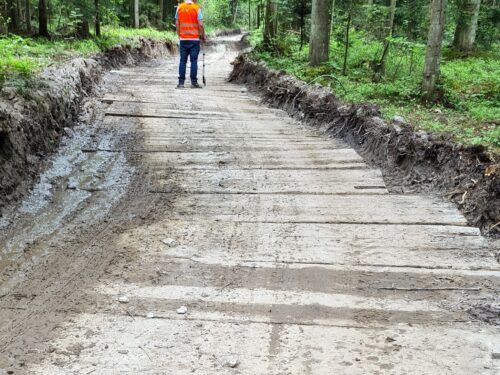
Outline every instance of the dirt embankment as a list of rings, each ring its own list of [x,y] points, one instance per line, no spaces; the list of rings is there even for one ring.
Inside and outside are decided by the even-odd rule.
[[[139,47],[117,46],[106,52],[87,59],[79,58],[57,67],[46,69],[37,79],[39,87],[22,91],[7,87],[0,91],[0,212],[8,204],[22,196],[32,185],[38,173],[41,163],[49,152],[56,148],[67,127],[71,126],[78,122],[86,99],[92,96],[99,84],[104,73],[108,70],[122,66],[136,64],[149,59],[161,57],[175,52],[176,47],[172,42],[141,39]]]
[[[270,105],[284,109],[291,115],[320,127],[327,132],[343,139],[356,149],[365,159],[382,169],[387,186],[394,192],[416,192],[436,190],[457,204],[467,218],[470,225],[480,227],[484,234],[500,235],[500,186],[500,175],[499,155],[490,155],[482,146],[464,146],[452,141],[449,135],[416,131],[401,118],[396,117],[389,123],[383,120],[379,109],[374,105],[344,104],[331,91],[317,85],[309,86],[304,82],[284,73],[271,70],[263,63],[254,61],[246,54],[241,54],[233,63],[234,69],[229,80],[247,84],[259,90]]]

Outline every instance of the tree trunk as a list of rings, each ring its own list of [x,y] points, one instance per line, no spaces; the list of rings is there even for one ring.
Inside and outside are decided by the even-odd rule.
[[[393,34],[394,24],[394,20],[396,8],[397,0],[391,0],[390,5],[389,17],[388,28],[388,33],[386,38],[384,42],[384,46],[382,55],[379,64],[379,73],[383,74],[385,70],[385,64],[389,49],[390,43],[389,39],[391,38]]]
[[[31,18],[31,1],[29,0],[25,0],[25,15],[26,31],[30,34],[32,29]]]
[[[459,16],[457,22],[453,44],[454,48],[460,51],[469,52],[473,50],[475,41],[478,22],[479,10],[480,10],[481,0],[459,0]]]
[[[236,0],[231,0],[230,3],[230,9],[231,13],[232,23],[235,23],[237,14],[237,9],[238,1]]]
[[[433,0],[431,6],[430,25],[428,35],[428,40],[427,44],[422,87],[422,96],[425,101],[433,101],[435,96],[436,85],[439,75],[439,70],[443,37],[445,26],[446,14],[447,0]]]
[[[39,35],[43,37],[49,37],[48,24],[47,0],[39,0]]]
[[[333,34],[335,16],[336,0],[332,0],[331,11],[330,28],[330,36],[334,35]]]
[[[350,30],[352,15],[352,9],[351,7],[349,10],[347,21],[345,39],[345,45],[344,58],[342,74],[345,75],[347,74],[347,64],[349,48],[349,40]],[[352,7],[352,3],[351,6]]]
[[[84,18],[82,18],[79,22],[77,26],[77,31],[76,33],[78,38],[83,39],[89,39],[90,37],[90,25],[88,20]]]
[[[17,29],[20,30],[21,30],[22,15],[21,14],[21,7],[20,0],[15,0],[16,15],[17,21]]]
[[[10,21],[8,25],[8,28],[9,32],[19,31],[19,20],[17,16],[18,15],[17,6],[17,1],[15,0],[9,0],[7,1],[8,11],[8,15],[10,19]]]
[[[418,4],[414,1],[409,1],[408,5],[408,11],[410,16],[408,20],[407,29],[407,35],[408,39],[412,41],[416,40],[416,29],[418,18],[417,16],[418,12]]]
[[[261,20],[260,13],[261,12],[260,9],[261,5],[259,4],[257,4],[256,12],[257,22],[257,29],[260,29]]]
[[[159,2],[159,28],[162,29],[163,29],[164,15],[164,0],[158,0]]]
[[[139,0],[130,0],[130,9],[131,23],[131,27],[134,28],[139,28]]]
[[[274,20],[277,15],[277,3],[272,0],[267,0],[266,4],[266,8],[264,24],[264,29],[263,42],[264,48],[268,49],[272,48],[273,43],[274,45],[274,40],[276,36],[276,25]]]
[[[248,26],[249,32],[252,28],[251,21],[251,0],[248,0]]]
[[[100,37],[101,36],[100,17],[100,13],[99,0],[95,0],[95,33],[96,37]]]
[[[309,60],[310,66],[316,66],[328,61],[329,45],[330,17],[330,10],[331,0],[313,0],[312,4],[311,23],[310,47]]]

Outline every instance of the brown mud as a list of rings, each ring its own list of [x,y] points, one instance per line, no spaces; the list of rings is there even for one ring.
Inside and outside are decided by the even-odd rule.
[[[253,61],[247,53],[243,53],[233,62],[234,68],[229,81],[248,84],[260,92],[268,105],[286,110],[291,115],[320,128],[326,132],[346,141],[360,153],[364,159],[382,170],[386,184],[392,192],[420,192],[437,191],[455,203],[466,217],[470,225],[479,227],[485,235],[500,235],[500,175],[499,155],[491,155],[484,147],[459,144],[453,141],[449,135],[414,130],[411,124],[406,123],[402,118],[396,117],[390,122],[383,120],[378,106],[366,104],[346,104],[341,102],[333,92],[318,85],[309,85],[283,72],[269,69],[265,64]]]
[[[87,123],[92,121],[94,109],[89,104],[98,89],[105,72],[126,65],[135,65],[150,59],[158,58],[175,53],[176,47],[171,41],[158,41],[140,38],[140,46],[132,48],[126,45],[116,46],[104,53],[99,54],[91,58],[78,58],[59,66],[47,69],[37,78],[39,87],[21,92],[12,87],[5,87],[0,92],[0,213],[9,204],[14,202],[24,195],[33,185],[47,156],[56,149],[64,135],[68,134],[69,128],[78,123]]]

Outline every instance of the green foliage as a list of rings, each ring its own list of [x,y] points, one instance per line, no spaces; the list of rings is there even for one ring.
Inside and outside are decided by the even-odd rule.
[[[152,29],[103,28],[102,37],[83,40],[72,38],[50,40],[17,36],[12,34],[7,37],[0,38],[0,86],[9,82],[18,84],[22,82],[29,84],[33,74],[50,64],[63,61],[76,56],[89,56],[101,51],[105,51],[117,44],[139,45],[138,37],[142,37],[163,40],[173,40],[176,35],[172,32],[164,32]]]
[[[330,60],[321,67],[308,67],[308,51],[307,47],[300,51],[296,39],[289,38],[287,43],[292,43],[287,54],[263,52],[257,48],[254,53],[255,57],[266,61],[272,68],[286,71],[307,82],[314,81],[331,88],[343,100],[349,102],[370,102],[379,104],[385,117],[391,118],[395,115],[402,115],[419,129],[448,132],[456,136],[457,140],[467,143],[482,143],[498,150],[500,146],[500,130],[498,123],[500,116],[500,56],[496,53],[482,53],[462,59],[445,59],[442,65],[442,87],[447,107],[441,106],[425,107],[420,104],[419,96],[425,51],[425,46],[402,37],[395,37],[390,40],[391,46],[385,74],[375,83],[373,78],[372,62],[380,57],[382,42],[370,38],[364,30],[351,32],[350,50],[347,77],[341,74],[344,47],[342,42],[332,39],[330,49]],[[258,46],[260,33],[254,32],[249,39]],[[316,77],[332,74],[336,79],[323,78],[316,81]]]

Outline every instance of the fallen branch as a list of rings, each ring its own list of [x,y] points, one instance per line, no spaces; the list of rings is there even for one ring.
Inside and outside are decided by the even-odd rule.
[[[482,289],[480,288],[472,288],[452,287],[448,287],[426,288],[410,288],[388,287],[380,287],[376,289],[383,290],[405,291],[455,291],[453,290],[462,291],[460,290],[467,291],[479,291]]]

